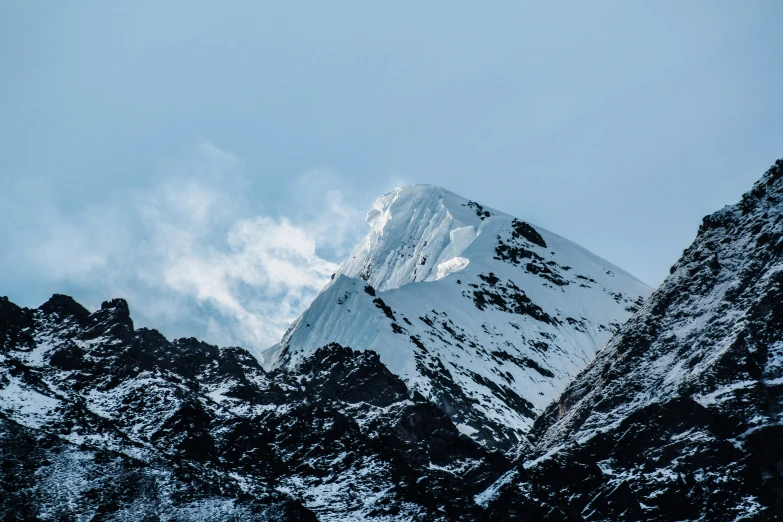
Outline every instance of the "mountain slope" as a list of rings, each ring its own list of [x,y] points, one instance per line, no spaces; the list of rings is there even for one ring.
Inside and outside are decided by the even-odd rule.
[[[56,295],[36,311],[18,307],[3,297],[0,301],[0,517],[4,520],[270,520],[289,521],[332,520],[476,520],[482,514],[471,498],[509,466],[504,456],[490,453],[457,430],[448,417],[420,395],[411,394],[400,379],[390,373],[372,352],[357,352],[331,344],[303,360],[296,371],[265,372],[247,351],[237,348],[219,348],[191,339],[168,340],[154,330],[134,329],[126,302],[114,299],[92,314],[66,296]]]
[[[261,356],[266,367],[296,368],[300,360],[329,342],[377,352],[383,363],[410,386],[443,409],[464,433],[487,445],[508,450],[518,444],[539,414],[589,362],[617,328],[634,313],[651,290],[629,274],[559,236],[433,186],[403,187],[378,199],[367,217],[371,230],[308,309],[290,328],[280,343]]]
[[[706,217],[694,242],[672,268],[671,275],[637,314],[539,419],[531,433],[532,449],[520,459],[519,466],[477,498],[498,520],[519,517],[558,520],[774,520],[783,518],[783,160],[779,160],[739,202]]]

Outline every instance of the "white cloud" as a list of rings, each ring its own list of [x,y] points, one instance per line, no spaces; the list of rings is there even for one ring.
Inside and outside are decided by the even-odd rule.
[[[352,206],[344,191],[336,188],[340,182],[339,176],[325,168],[305,173],[293,185],[283,208],[285,215],[253,212],[246,196],[248,183],[243,160],[204,141],[182,156],[162,163],[154,186],[121,193],[107,202],[68,216],[55,211],[23,241],[15,242],[23,248],[27,262],[42,276],[78,289],[76,297],[96,306],[91,300],[119,296],[128,298],[135,318],[170,335],[193,334],[219,344],[237,344],[257,351],[276,343],[287,326],[308,305],[364,231],[363,212]]]

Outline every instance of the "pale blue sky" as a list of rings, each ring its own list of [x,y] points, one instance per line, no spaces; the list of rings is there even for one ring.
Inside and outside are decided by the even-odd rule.
[[[576,241],[655,286],[694,236],[702,216],[737,199],[783,151],[783,39],[781,2],[297,2],[6,2],[0,3],[0,293],[23,305],[37,305],[54,291],[68,292],[92,306],[117,293],[128,296],[140,320],[172,335],[197,334],[220,342],[267,342],[313,296],[324,275],[363,232],[362,215],[375,197],[397,183],[432,183],[540,225]],[[288,259],[287,269],[307,276],[292,285],[258,259]],[[259,252],[252,240],[268,245],[283,231],[286,238],[300,230],[302,243],[291,248],[284,244]],[[254,325],[247,333],[236,334],[239,323]]]

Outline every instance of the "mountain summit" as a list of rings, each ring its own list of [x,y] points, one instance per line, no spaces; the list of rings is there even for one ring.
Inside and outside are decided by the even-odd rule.
[[[319,348],[333,342],[359,350],[377,351],[382,362],[412,389],[433,401],[450,416],[461,431],[482,443],[508,451],[520,442],[536,417],[590,361],[618,327],[635,312],[652,290],[628,273],[562,237],[436,186],[404,186],[378,198],[366,218],[371,230],[335,274],[332,281],[278,343],[261,355],[265,366],[293,368]]]
[[[510,219],[508,215],[467,200],[440,187],[428,185],[413,185],[399,188],[378,198],[365,218],[372,229],[336,273],[364,280],[378,290],[384,291],[400,287],[413,282],[434,281],[465,268],[470,260],[460,256],[481,232],[485,231],[484,222],[491,217]]]

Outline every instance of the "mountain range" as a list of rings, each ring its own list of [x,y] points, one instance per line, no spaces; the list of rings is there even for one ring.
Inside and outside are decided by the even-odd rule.
[[[68,296],[55,295],[36,310],[24,308],[0,299],[0,510],[5,520],[773,520],[783,515],[783,164],[781,159],[735,204],[704,218],[695,239],[655,292],[626,272],[577,245],[542,228],[433,186],[402,187],[377,199],[367,218],[371,231],[279,342],[257,358],[239,347],[220,348],[192,339],[169,340],[155,330],[134,327],[128,303],[116,298],[92,313]]]

